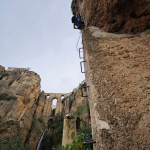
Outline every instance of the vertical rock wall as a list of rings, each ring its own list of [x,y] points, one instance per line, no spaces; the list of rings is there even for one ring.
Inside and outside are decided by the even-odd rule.
[[[29,138],[28,135],[30,129],[31,131],[31,128],[33,120],[34,115],[36,111],[38,100],[40,92],[40,78],[36,73],[29,71],[25,70],[23,71],[17,70],[9,72],[5,71],[2,75],[1,73],[0,82],[0,123],[2,124],[6,124],[7,131],[5,134],[10,132],[11,130],[9,132],[10,127],[9,126],[9,122],[13,123],[17,122],[19,126],[18,128],[18,132],[20,132],[22,142],[25,143],[25,141]],[[5,139],[4,132],[5,131],[1,130],[1,138],[3,142]],[[11,138],[11,134],[6,138]]]
[[[103,32],[99,29],[94,27],[91,27],[83,30],[83,38],[85,62],[87,85],[89,85],[89,98],[90,104],[91,120],[93,135],[94,140],[96,140],[96,144],[94,144],[94,150],[132,150],[136,149],[145,150],[150,150],[150,82],[150,43],[149,45],[150,37],[150,31],[140,34],[136,36],[115,34],[110,34]]]
[[[91,26],[95,26],[103,29],[108,32],[128,33],[134,33],[143,31],[148,28],[150,28],[150,0],[139,0],[141,1],[133,0],[85,0],[73,0],[72,6],[73,10],[78,11],[80,11],[85,23],[87,27]]]

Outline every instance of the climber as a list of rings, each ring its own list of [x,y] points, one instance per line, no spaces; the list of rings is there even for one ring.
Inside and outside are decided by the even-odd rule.
[[[74,25],[74,29],[77,29],[82,30],[84,27],[84,23],[81,18],[81,16],[79,12],[75,13],[77,14],[73,13],[72,22]]]
[[[73,12],[72,22],[74,25],[74,29],[79,29],[75,27],[78,25],[77,24],[77,20],[75,12]]]

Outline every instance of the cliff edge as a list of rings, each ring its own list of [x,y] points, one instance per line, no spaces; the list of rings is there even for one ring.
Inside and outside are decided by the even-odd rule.
[[[105,31],[109,32],[126,33],[135,33],[143,31],[146,29],[150,28],[150,0],[139,0],[141,1],[133,0],[88,0],[90,1],[84,0],[73,0],[72,3],[72,11],[80,11],[85,23],[87,27],[91,26],[95,26],[101,28]]]
[[[33,122],[34,115],[39,101],[40,89],[40,82],[41,80],[39,76],[35,73],[30,71],[24,70],[6,71],[4,70],[0,72],[0,132],[0,137],[1,146],[5,146],[3,148],[13,147],[14,146],[17,150],[18,146],[13,144],[13,138],[15,138],[19,139],[20,143],[25,144],[29,137],[29,132],[31,129]],[[40,137],[40,134],[38,139],[37,137],[37,141],[33,148],[35,148],[38,141]],[[7,143],[4,142],[7,141]]]
[[[88,1],[84,0],[72,0],[72,11],[80,11],[82,17],[86,25],[84,30],[82,30],[84,57],[84,62],[87,86],[89,86],[88,97],[90,106],[91,122],[93,139],[97,142],[93,145],[95,150],[132,150],[136,149],[145,150],[150,150],[150,128],[149,124],[150,112],[150,32],[149,28],[150,14],[150,0],[144,0],[140,1],[132,0],[102,0],[104,1],[92,0]]]

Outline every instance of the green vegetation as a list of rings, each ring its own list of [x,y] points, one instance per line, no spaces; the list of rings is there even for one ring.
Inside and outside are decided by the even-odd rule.
[[[19,131],[20,129],[19,122],[18,121],[10,120],[5,122],[1,124],[0,123],[0,128],[6,125],[16,125]]]
[[[42,121],[44,120],[38,119],[35,120],[41,124],[43,129],[46,129],[47,128],[44,122]],[[36,123],[36,122],[35,121],[35,123]]]
[[[17,97],[9,95],[8,93],[1,93],[0,96],[0,100],[4,100],[8,101],[13,100],[17,100]]]
[[[84,106],[80,108],[80,110],[79,108],[77,112],[75,112],[73,116],[76,117],[80,117],[82,114],[87,108],[87,106]]]
[[[28,145],[32,132],[34,132],[35,131],[37,135],[40,135],[42,131],[40,130],[45,130],[47,128],[44,122],[40,119],[33,118],[31,127],[28,133],[25,143],[26,147]]]
[[[8,76],[10,74],[7,72],[0,72],[0,80],[4,77]]]
[[[90,119],[91,118],[90,113],[90,107],[88,102],[87,106],[88,114],[88,118]]]
[[[72,0],[71,6],[72,14],[74,11],[75,7],[74,0]]]
[[[81,125],[78,131],[77,130],[77,134],[73,142],[65,147],[60,146],[59,149],[60,150],[92,150],[92,147],[90,148],[89,149],[87,145],[83,145],[83,142],[86,140],[88,140],[92,138],[91,132],[91,128],[88,127],[86,121],[85,123],[82,119],[81,124]]]
[[[52,110],[52,112],[51,116],[55,116],[55,114],[56,108]]]
[[[77,8],[76,4],[76,0],[72,0],[71,7],[72,13],[77,11],[77,9],[76,6]]]
[[[75,117],[80,117],[86,109],[88,112],[88,117],[90,120],[90,113],[89,102],[88,104],[84,106],[79,109],[77,109],[79,110],[72,115]]]
[[[64,104],[64,103],[68,97],[68,96],[62,99],[62,103]]]
[[[46,133],[42,142],[41,149],[44,150],[55,149],[57,150],[58,145],[61,145],[62,141],[63,127],[63,116],[59,113],[55,116],[54,117],[54,118],[49,120],[48,125],[48,129],[49,129],[48,133]]]
[[[17,127],[17,131],[9,137],[8,136],[6,137],[0,137],[0,149],[3,150],[10,150],[8,149],[15,150],[26,150],[24,146],[23,145],[20,133],[20,128],[19,123],[20,122],[11,120],[9,121],[8,121],[0,125],[0,129],[1,128],[3,128],[3,130],[1,129],[0,132],[1,133],[9,132],[8,130],[7,132],[8,125],[16,126]]]
[[[8,86],[11,86],[13,84],[14,80],[11,80],[8,84]]]
[[[75,96],[76,93],[72,92],[71,96],[70,94],[69,97],[69,111],[71,108],[73,103],[76,101]]]
[[[45,94],[45,99],[46,101],[47,97]]]
[[[10,74],[7,72],[0,72],[0,76],[3,77],[8,76]]]
[[[69,102],[69,111],[71,109],[72,105],[75,100],[76,99],[70,99]]]
[[[25,146],[24,148],[22,141],[20,134],[21,133],[17,133],[11,136],[11,137],[4,140],[0,139],[0,144],[1,148],[0,146],[1,150],[10,150],[8,149],[15,150],[19,150],[17,149],[21,150],[25,150]]]
[[[82,88],[84,88],[85,92],[86,91],[86,87],[87,85],[85,81],[84,83],[80,85],[79,90]]]

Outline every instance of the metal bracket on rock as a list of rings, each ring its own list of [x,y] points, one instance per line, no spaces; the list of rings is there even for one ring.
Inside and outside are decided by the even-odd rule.
[[[84,52],[80,50],[84,48],[79,48],[79,58],[81,59],[85,58],[81,56],[81,52]]]
[[[86,145],[95,143],[97,142],[92,139],[89,140],[87,140],[83,142],[83,145]]]
[[[83,71],[82,67],[82,63],[87,62],[85,61],[81,61],[80,63],[81,69],[81,73],[85,73],[87,72]]]
[[[83,93],[83,88],[86,89],[88,89],[89,91],[89,86],[83,86],[82,88],[81,86],[81,91],[82,97],[88,97],[87,92],[85,96]],[[88,90],[86,90],[86,91],[87,91]]]

